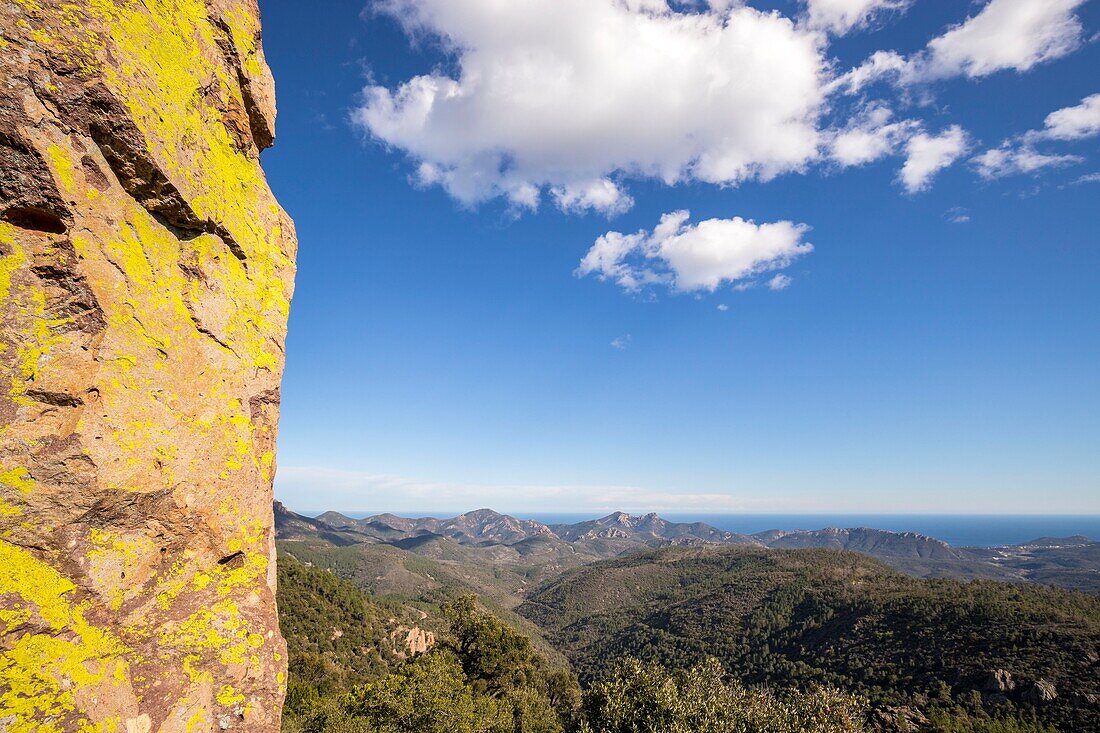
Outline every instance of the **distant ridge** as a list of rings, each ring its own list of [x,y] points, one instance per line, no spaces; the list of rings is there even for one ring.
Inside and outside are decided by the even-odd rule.
[[[276,517],[281,539],[292,539],[294,533],[324,531],[341,535],[344,539],[367,538],[382,542],[393,542],[427,534],[445,537],[461,545],[483,545],[487,543],[510,545],[535,538],[544,538],[568,543],[589,542],[632,545],[659,546],[672,543],[705,542],[724,544],[762,544],[757,540],[747,535],[720,530],[704,523],[678,523],[665,520],[653,513],[642,516],[635,516],[622,512],[615,512],[603,518],[572,524],[546,524],[532,520],[520,519],[485,508],[469,512],[450,518],[406,518],[387,513],[356,519],[331,510],[312,518],[296,514],[276,501]]]
[[[918,577],[984,578],[1020,582],[1037,582],[1081,590],[1100,591],[1100,543],[1081,536],[1062,538],[1042,537],[1021,545],[992,548],[956,548],[941,540],[915,532],[898,532],[865,527],[788,531],[770,530],[748,535],[719,529],[703,522],[671,522],[654,513],[639,515],[616,511],[601,518],[579,522],[547,524],[533,520],[521,519],[484,508],[447,518],[406,518],[387,513],[356,519],[331,510],[312,518],[294,513],[277,501],[275,507],[277,537],[281,542],[315,540],[338,546],[381,544],[440,560],[480,562],[518,566],[539,562],[539,577],[591,562],[669,546],[716,545],[742,545],[773,549],[826,549],[855,552],[877,558],[906,573]]]
[[[824,548],[859,552],[881,558],[898,557],[944,560],[962,560],[968,557],[966,551],[954,548],[944,541],[925,535],[913,532],[897,532],[862,527],[858,528],[829,528],[813,531],[782,532],[774,530],[753,535],[769,547],[790,549],[805,548]]]

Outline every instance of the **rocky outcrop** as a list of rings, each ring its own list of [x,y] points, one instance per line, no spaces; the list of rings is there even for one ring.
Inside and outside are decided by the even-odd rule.
[[[258,158],[274,137],[273,83],[261,49],[256,0],[13,0],[0,4],[0,396],[0,731],[276,731],[285,680],[285,650],[276,619],[271,493],[283,352],[296,244],[292,224],[268,189]]]
[[[390,637],[394,645],[394,651],[396,655],[402,658],[414,657],[425,653],[435,646],[435,634],[415,626],[411,627],[399,626],[390,633]]]
[[[1010,672],[1002,669],[998,669],[990,672],[981,683],[980,690],[983,694],[997,694],[1006,695],[1016,689],[1016,684]]]
[[[1039,705],[1051,702],[1058,697],[1056,687],[1047,680],[1041,679],[1036,681],[1021,692],[1021,700],[1030,705]]]

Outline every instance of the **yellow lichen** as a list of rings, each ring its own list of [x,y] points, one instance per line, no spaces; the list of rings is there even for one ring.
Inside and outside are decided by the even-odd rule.
[[[12,246],[13,250],[9,255],[0,256],[0,308],[6,304],[11,293],[12,285],[12,277],[19,268],[25,264],[26,260],[23,249],[16,244],[14,227],[6,222],[0,221],[0,245]]]
[[[52,632],[26,631],[8,643],[0,654],[0,720],[10,716],[9,733],[51,730],[52,721],[66,715],[75,715],[87,725],[92,724],[78,707],[74,690],[116,684],[126,669],[128,649],[110,632],[91,623],[86,618],[88,603],[70,600],[76,586],[52,567],[25,549],[0,540],[0,589],[18,599],[27,618],[37,616]]]
[[[42,4],[34,0],[17,0],[25,14],[16,33],[24,46],[37,43],[91,81],[100,82],[127,108],[151,155],[197,216],[228,234],[181,239],[115,186],[102,192],[87,187],[72,151],[83,148],[58,136],[39,148],[77,223],[70,236],[107,326],[95,342],[94,385],[99,393],[95,409],[83,409],[64,429],[75,430],[96,466],[98,490],[171,491],[189,507],[209,507],[237,485],[271,478],[270,437],[254,426],[248,398],[278,370],[291,290],[293,232],[267,187],[257,156],[241,139],[243,99],[237,72],[219,59],[227,35],[248,76],[265,75],[256,19],[236,5],[215,23],[204,0],[97,0]],[[126,683],[136,658],[127,647],[163,644],[165,662],[181,663],[192,683],[214,684],[220,704],[239,704],[246,698],[224,682],[230,677],[213,664],[259,666],[271,630],[246,597],[266,590],[269,519],[254,506],[204,517],[225,547],[182,552],[167,572],[146,558],[162,554],[149,538],[106,527],[88,533],[81,585],[100,595],[79,595],[73,583],[29,552],[8,546],[0,556],[0,589],[20,589],[4,599],[0,630],[49,627],[52,634],[26,633],[0,653],[0,717],[12,733],[34,730],[123,730],[122,719],[97,709],[94,722],[78,710],[79,700],[96,699],[95,687]],[[9,224],[0,223],[0,305],[6,315],[0,350],[13,378],[9,392],[18,406],[30,406],[27,387],[75,382],[74,354],[85,336],[56,315],[64,311],[27,268],[29,254]],[[0,473],[0,516],[14,516],[34,484],[25,468]],[[92,622],[114,616],[124,642]],[[208,710],[197,711],[187,726],[209,726]],[[33,236],[35,260],[54,237]],[[209,473],[211,464],[227,470],[224,483]],[[16,578],[10,558],[32,569]],[[20,451],[36,450],[34,439],[21,437]],[[34,531],[33,524],[25,522],[5,532]],[[222,566],[215,556],[242,554]],[[27,590],[31,574],[42,584]],[[39,82],[52,90],[49,74]]]
[[[73,164],[67,153],[61,147],[56,144],[51,144],[46,147],[56,175],[64,190],[68,191],[72,189],[74,183],[73,170]]]
[[[35,481],[30,475],[28,470],[23,467],[17,467],[11,469],[0,471],[0,485],[10,487],[24,495],[29,493],[35,488]]]
[[[0,471],[0,489],[5,489],[12,499],[19,501],[26,497],[35,487],[35,482],[25,467],[18,467]],[[0,517],[11,517],[23,515],[23,510],[19,507],[12,504],[10,500],[0,496]]]
[[[9,284],[8,296],[20,314],[23,327],[9,336],[14,341],[17,357],[16,368],[11,371],[9,395],[14,402],[21,405],[29,404],[29,400],[24,396],[28,385],[37,379],[44,359],[56,345],[64,341],[59,329],[71,321],[70,317],[50,318],[47,313],[47,298],[44,290],[37,286],[29,285],[17,288]]]
[[[207,728],[210,721],[205,710],[199,710],[193,714],[191,718],[188,721],[186,731],[189,733]]]
[[[142,534],[121,534],[115,531],[92,528],[87,539],[93,547],[84,554],[89,562],[88,573],[96,582],[101,592],[107,594],[110,608],[115,611],[119,610],[127,595],[127,590],[137,594],[141,589],[125,582],[127,572],[134,576],[136,568],[143,559],[155,553],[157,544],[150,538]]]
[[[216,697],[218,703],[225,706],[229,706],[238,703],[243,703],[246,699],[244,695],[236,692],[233,686],[227,684],[222,686]]]

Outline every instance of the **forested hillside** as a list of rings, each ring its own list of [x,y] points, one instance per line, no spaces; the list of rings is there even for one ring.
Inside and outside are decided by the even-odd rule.
[[[614,666],[613,673],[583,694],[573,674],[543,657],[527,637],[483,609],[472,595],[441,605],[434,619],[419,618],[440,632],[429,648],[412,653],[400,645],[401,616],[411,609],[369,597],[336,575],[284,556],[279,565],[281,622],[290,655],[290,681],[283,729],[289,733],[626,733],[634,730],[655,733],[863,733],[866,702],[834,689],[780,692],[749,690],[727,677],[714,659],[696,668],[674,672],[626,659]]]
[[[800,687],[823,684],[867,695],[879,715],[902,716],[918,724],[939,711],[985,713],[1046,721],[1067,733],[1100,729],[1100,665],[1100,600],[1091,595],[1029,585],[912,579],[862,555],[820,550],[779,551],[739,547],[673,548],[604,562],[571,571],[532,594],[518,610],[539,625],[550,640],[568,656],[584,683],[603,677],[625,656],[653,661],[672,669],[684,669],[715,656],[733,676],[749,684]]]

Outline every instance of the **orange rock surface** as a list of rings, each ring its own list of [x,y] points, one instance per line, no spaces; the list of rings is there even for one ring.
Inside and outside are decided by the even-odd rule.
[[[277,731],[287,665],[275,609],[272,485],[284,340],[293,280],[296,243],[292,222],[271,195],[258,156],[274,139],[274,85],[261,48],[256,0],[14,0],[0,4],[0,441],[0,729],[12,733],[63,731]]]

